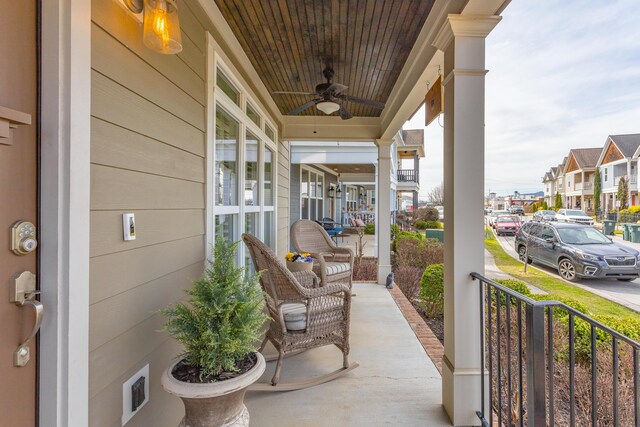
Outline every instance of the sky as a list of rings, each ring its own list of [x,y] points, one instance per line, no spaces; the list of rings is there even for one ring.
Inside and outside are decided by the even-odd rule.
[[[571,148],[602,147],[608,135],[640,133],[640,0],[556,0],[513,0],[503,13],[503,19],[487,38],[486,67],[489,71],[486,77],[485,190],[505,195],[517,191],[524,193],[542,190],[541,178],[550,167],[558,165]],[[425,130],[426,158],[421,160],[421,199],[426,199],[429,190],[443,181],[442,115],[438,122],[434,121]],[[424,111],[420,110],[404,129],[416,129],[424,126]]]

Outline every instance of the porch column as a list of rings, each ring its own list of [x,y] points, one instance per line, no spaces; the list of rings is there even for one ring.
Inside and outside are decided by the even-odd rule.
[[[376,234],[378,254],[378,284],[386,284],[386,278],[391,271],[390,245],[391,209],[391,148],[393,143],[393,139],[379,139],[375,141],[378,148],[377,187],[378,192],[376,200],[377,201],[376,212]]]
[[[629,182],[631,175],[631,162],[628,158],[627,161],[627,175],[626,177],[627,181],[628,195],[627,206],[629,207],[633,206],[632,203],[632,193],[629,187],[630,182]]]
[[[418,198],[418,191],[414,190],[413,193],[413,210],[415,213],[418,208],[419,201]]]
[[[434,46],[444,52],[444,196],[445,210],[444,298],[445,348],[442,370],[443,406],[455,426],[481,425],[476,413],[481,407],[481,376],[486,374],[479,361],[481,339],[478,325],[481,313],[478,289],[479,284],[470,277],[471,272],[484,273],[484,224],[483,220],[484,170],[484,144],[485,60],[485,38],[500,20],[500,16],[450,15],[434,40]]]

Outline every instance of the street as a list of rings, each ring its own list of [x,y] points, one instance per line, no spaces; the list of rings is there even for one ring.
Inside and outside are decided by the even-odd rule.
[[[640,311],[640,278],[630,282],[623,282],[616,280],[592,279],[582,279],[574,283],[566,281],[565,282],[582,288],[590,291],[602,297],[618,303],[634,310]],[[518,258],[514,245],[515,236],[501,236],[496,237],[505,251],[514,258]],[[561,280],[565,280],[558,275],[557,270],[538,264],[531,264],[535,267]],[[627,244],[621,238],[614,238],[614,242],[621,244]]]

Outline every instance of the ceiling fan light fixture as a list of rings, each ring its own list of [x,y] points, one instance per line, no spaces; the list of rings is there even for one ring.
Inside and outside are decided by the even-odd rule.
[[[334,102],[330,101],[323,101],[317,104],[316,103],[316,107],[321,111],[327,115],[329,115],[339,110],[340,109],[340,105]]]

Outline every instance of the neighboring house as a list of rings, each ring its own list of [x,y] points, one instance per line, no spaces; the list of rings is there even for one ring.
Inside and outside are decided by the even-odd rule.
[[[565,178],[565,194],[566,198],[565,207],[569,208],[581,209],[590,213],[593,209],[593,184],[596,165],[602,150],[601,148],[578,148],[570,150],[564,170]]]
[[[565,175],[564,170],[568,159],[569,158],[565,156],[560,164],[557,166],[556,170],[554,186],[557,194],[560,194],[561,199],[562,203],[562,206],[566,206],[566,194]],[[552,198],[554,199],[551,206],[555,206],[555,193]]]
[[[638,180],[638,159],[640,148],[640,134],[631,134],[627,135],[609,135],[597,163],[600,171],[601,179],[601,203],[602,209],[606,212],[612,211],[618,207],[617,195],[619,182],[622,177],[628,178],[628,195],[627,206],[633,206],[639,204],[637,180]]]
[[[553,167],[547,172],[546,172],[542,180],[544,188],[544,194],[543,199],[549,206],[553,206],[555,199],[555,195],[557,191],[556,184],[557,183],[556,179],[558,167]]]
[[[403,130],[396,139],[397,166],[395,179],[397,183],[396,188],[398,202],[398,206],[401,206],[401,200],[403,195],[408,194],[412,196],[413,203],[412,208],[414,210],[418,208],[418,196],[420,188],[420,159],[425,157],[424,142],[424,129],[417,129],[415,130]]]

